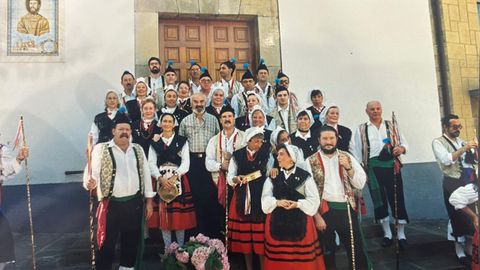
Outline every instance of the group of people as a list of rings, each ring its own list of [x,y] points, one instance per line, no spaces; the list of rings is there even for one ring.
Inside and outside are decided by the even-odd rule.
[[[246,269],[253,269],[255,255],[262,269],[335,269],[336,237],[346,247],[351,269],[373,269],[367,254],[358,219],[365,209],[362,193],[368,175],[376,220],[382,225],[384,236],[381,245],[387,248],[393,244],[389,210],[398,219],[396,236],[402,249],[407,247],[404,229],[408,219],[404,204],[401,174],[395,165],[408,146],[395,123],[383,119],[380,101],[370,101],[365,109],[369,119],[353,131],[339,124],[340,108],[334,104],[324,104],[324,93],[317,88],[309,92],[312,105],[304,109],[299,108],[296,94],[289,88],[290,78],[279,70],[274,86],[268,82],[269,71],[263,59],[253,73],[246,64],[240,82],[235,79],[235,60],[224,61],[219,67],[220,81],[214,83],[208,70],[193,61],[189,69],[190,81],[178,81],[177,73],[169,62],[162,75],[160,58],[152,57],[148,62],[150,73],[146,78],[137,78],[127,70],[121,75],[122,92],[108,91],[105,97],[105,110],[95,116],[90,132],[95,145],[92,153],[90,173],[85,174],[84,185],[87,190],[95,190],[99,201],[97,240],[98,244],[97,269],[111,269],[117,236],[121,235],[121,269],[132,269],[141,259],[138,252],[145,236],[143,226],[161,230],[165,247],[175,241],[182,245],[188,235],[203,234],[212,238],[224,239],[229,251],[244,254]]]

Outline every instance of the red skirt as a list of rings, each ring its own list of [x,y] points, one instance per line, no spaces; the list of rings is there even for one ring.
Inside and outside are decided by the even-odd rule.
[[[473,240],[472,255],[472,270],[480,270],[480,265],[478,259],[478,232],[478,228],[475,232]]]
[[[167,203],[161,200],[156,206],[154,203],[154,213],[148,223],[149,228],[159,228],[162,230],[168,230],[172,231],[179,230],[186,230],[194,228],[197,226],[195,211],[192,195],[186,175],[182,176],[182,194],[170,203]]]
[[[268,214],[266,218],[265,243],[265,253],[264,270],[284,269],[293,270],[322,270],[326,269],[324,264],[322,252],[313,220],[312,216],[307,216],[306,230],[305,237],[300,241],[295,242],[285,241],[280,241],[273,239],[270,233],[270,229],[271,214]]]
[[[264,233],[264,222],[253,222],[238,216],[236,209],[236,198],[237,194],[235,191],[229,208],[228,217],[228,251],[246,254],[253,253],[259,255],[264,255],[264,242],[265,238]]]

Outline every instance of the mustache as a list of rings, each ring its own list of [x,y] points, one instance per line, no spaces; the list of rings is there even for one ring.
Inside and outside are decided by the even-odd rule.
[[[129,137],[128,133],[122,133],[121,135],[120,133],[120,138],[129,138]]]

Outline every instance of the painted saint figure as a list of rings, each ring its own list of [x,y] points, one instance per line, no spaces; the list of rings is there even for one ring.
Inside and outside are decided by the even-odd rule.
[[[29,13],[21,17],[17,25],[17,32],[25,34],[31,34],[35,36],[39,36],[50,32],[48,20],[44,17],[38,13],[40,9],[41,5],[41,0],[26,0],[25,5],[26,3],[26,8]]]

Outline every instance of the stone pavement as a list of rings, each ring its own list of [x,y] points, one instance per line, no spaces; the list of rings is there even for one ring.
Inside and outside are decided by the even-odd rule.
[[[413,220],[406,230],[407,237],[410,245],[410,249],[400,254],[401,261],[400,269],[405,270],[436,269],[440,270],[455,269],[465,269],[458,264],[454,255],[452,242],[446,241],[446,220]],[[82,232],[46,233],[36,233],[37,270],[50,269],[89,270],[89,240],[87,228]],[[379,244],[382,235],[380,227],[369,220],[363,220],[363,225],[368,247],[369,254],[375,265],[375,269],[395,269],[395,254],[393,249],[384,249]],[[6,268],[8,270],[18,269],[25,270],[31,269],[31,254],[30,237],[28,233],[15,233],[17,263]],[[146,269],[160,269],[158,253],[162,250],[162,243],[148,243],[144,260]],[[242,256],[231,255],[232,270],[244,269]],[[346,255],[342,247],[337,257],[337,263],[340,269],[346,269]]]

